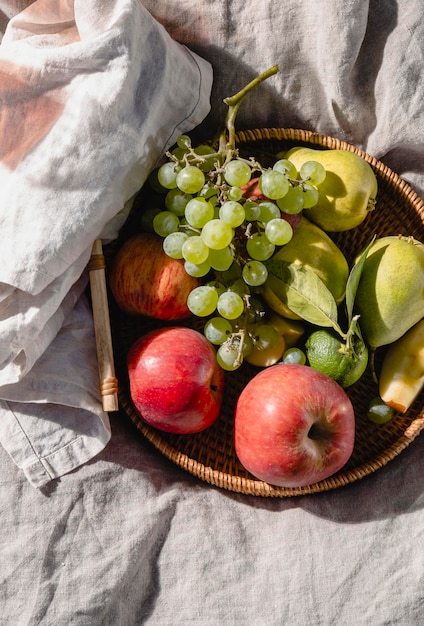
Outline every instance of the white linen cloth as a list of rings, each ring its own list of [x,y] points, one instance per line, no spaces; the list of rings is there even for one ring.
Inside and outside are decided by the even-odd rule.
[[[126,216],[133,197],[165,150],[183,133],[198,125],[209,111],[212,74],[210,64],[173,39],[137,0],[83,0],[67,1],[37,0],[9,21],[0,46],[0,235],[0,441],[35,486],[40,486],[94,457],[110,439],[108,416],[103,412],[99,397],[96,355],[91,314],[82,294],[87,284],[86,267],[95,238],[114,239]]]
[[[10,626],[421,626],[424,622],[424,433],[384,468],[348,486],[316,495],[276,500],[230,493],[202,482],[168,462],[143,439],[125,416],[115,412],[109,416],[113,435],[108,445],[90,462],[36,490],[0,445],[0,625]],[[212,110],[195,134],[212,137],[221,119],[222,100],[272,64],[280,63],[281,73],[260,86],[239,108],[237,128],[265,125],[305,128],[337,136],[365,148],[399,173],[424,196],[424,9],[422,0],[284,0],[143,0],[143,4],[173,37],[213,64]],[[12,18],[11,1],[0,0],[0,12]]]

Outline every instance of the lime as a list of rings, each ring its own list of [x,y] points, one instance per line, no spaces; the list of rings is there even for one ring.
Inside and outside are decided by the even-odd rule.
[[[326,374],[332,378],[344,388],[351,386],[362,376],[367,366],[368,360],[368,350],[366,346],[359,338],[355,337],[353,343],[354,354],[346,353],[346,347],[339,336],[327,329],[321,329],[311,333],[305,344],[307,358],[310,366]]]

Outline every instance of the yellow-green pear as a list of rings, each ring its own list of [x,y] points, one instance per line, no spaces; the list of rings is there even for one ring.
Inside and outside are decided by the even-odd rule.
[[[292,238],[287,244],[283,246],[273,255],[273,259],[278,259],[290,263],[299,262],[312,271],[324,282],[338,304],[344,299],[349,270],[348,263],[342,252],[325,232],[302,215],[300,222],[294,233]],[[261,289],[262,295],[270,307],[278,314],[293,319],[301,319],[278,298],[278,278],[271,275]]]
[[[365,340],[373,348],[393,343],[424,317],[424,245],[412,237],[388,236],[377,239],[370,249],[364,263],[356,295],[354,309],[360,315],[359,324]]]
[[[309,219],[326,231],[331,232],[339,232],[349,230],[362,223],[370,211],[374,210],[378,186],[377,179],[371,166],[359,155],[351,151],[337,149],[321,150],[303,147],[294,147],[286,153],[285,158],[289,159],[299,171],[301,166],[306,162],[312,160],[321,163],[326,171],[325,180],[318,186],[319,192],[318,204],[305,210]]]

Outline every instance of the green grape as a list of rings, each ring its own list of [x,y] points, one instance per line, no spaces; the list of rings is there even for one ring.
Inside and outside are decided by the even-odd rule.
[[[238,264],[234,263],[226,270],[222,270],[221,276],[220,277],[225,284],[228,285],[232,283],[237,280],[241,276],[241,272],[240,268]]]
[[[243,279],[239,278],[230,285],[229,290],[238,294],[242,297],[250,294],[250,290],[248,286]]]
[[[242,272],[242,276],[244,280],[248,285],[253,286],[259,286],[265,283],[268,277],[268,271],[265,265],[259,261],[255,260],[250,260],[243,268]]]
[[[269,221],[274,218],[278,218],[281,217],[281,213],[279,207],[274,203],[270,201],[263,201],[259,203],[260,214],[259,217],[259,221],[265,223]]]
[[[253,351],[254,345],[252,338],[248,335],[247,334],[243,336],[243,341],[242,352],[243,356],[247,356]],[[237,340],[238,339],[234,340],[237,341]]]
[[[245,213],[245,219],[249,222],[257,221],[259,219],[260,215],[260,209],[259,204],[255,202],[250,200],[247,200],[243,205],[243,206]]]
[[[210,280],[210,281],[206,283],[206,285],[214,287],[217,291],[218,295],[222,295],[220,294],[227,290],[227,288],[225,284],[215,279],[216,280]]]
[[[209,249],[209,254],[208,261],[212,269],[218,271],[223,272],[229,269],[233,263],[234,259],[234,255],[232,249],[227,246],[219,250]]]
[[[317,204],[319,197],[319,193],[317,188],[307,183],[302,184],[304,204],[304,209],[311,208]]]
[[[295,185],[297,186],[290,187],[286,195],[282,198],[277,200],[277,204],[280,209],[284,212],[288,214],[298,214],[303,210],[304,206],[304,196],[302,188],[300,185]]]
[[[325,180],[326,176],[326,171],[323,165],[316,161],[311,160],[304,163],[301,167],[299,173],[301,180],[305,181],[307,180],[312,185],[316,186],[320,184]]]
[[[184,267],[187,274],[191,276],[199,278],[203,277],[207,275],[211,269],[211,267],[208,260],[200,264],[194,264],[187,261],[184,262]]]
[[[207,261],[209,254],[209,249],[204,242],[200,236],[187,236],[187,240],[183,243],[182,248],[182,257],[187,261],[194,264],[199,265]]]
[[[180,222],[178,216],[174,213],[170,211],[160,211],[153,219],[153,228],[156,233],[162,237],[165,237],[171,233],[177,231],[179,228]]]
[[[288,221],[284,219],[280,218],[275,218],[266,223],[265,234],[268,240],[273,244],[280,246],[287,244],[291,240],[293,235],[293,231],[292,227]]]
[[[183,259],[182,248],[184,243],[189,237],[185,232],[179,231],[175,231],[166,236],[163,241],[163,248],[166,254],[170,257],[176,259]]]
[[[384,424],[391,420],[395,412],[393,408],[387,405],[380,397],[376,397],[370,402],[367,414],[368,418],[373,422],[377,424]]]
[[[217,362],[223,370],[229,371],[233,371],[239,368],[242,362],[239,359],[239,352],[237,346],[231,342],[227,341],[218,348],[216,355]]]
[[[188,150],[177,145],[178,146],[173,149],[172,148],[171,155],[173,156],[180,161],[184,159],[184,156],[187,154]]]
[[[154,169],[153,169],[148,176],[148,177],[147,181],[149,186],[154,192],[162,194],[162,193],[166,193],[168,190],[159,183],[158,176],[158,172],[159,168],[158,167]]]
[[[209,201],[201,197],[193,197],[187,204],[185,208],[185,217],[188,224],[194,228],[200,229],[213,218],[214,212],[214,207]]]
[[[243,300],[241,296],[237,293],[229,291],[226,291],[219,296],[217,304],[217,309],[220,315],[226,319],[233,320],[241,316],[244,310],[245,305]]]
[[[218,291],[213,287],[205,285],[203,285],[194,288],[189,294],[187,300],[187,305],[190,311],[195,315],[199,317],[205,317],[212,314],[216,309],[218,301]]]
[[[286,175],[289,179],[297,179],[298,174],[296,166],[290,161],[284,158],[281,158],[274,163],[273,168],[274,170],[279,171]]]
[[[238,159],[234,159],[227,164],[224,169],[224,179],[229,185],[234,186],[241,187],[249,182],[252,174],[251,168],[248,163]]]
[[[158,208],[150,208],[145,210],[144,210],[141,216],[141,229],[146,232],[155,232],[153,226],[153,221],[156,215],[158,215],[162,210]]]
[[[215,155],[215,150],[210,146],[201,144],[195,148],[194,152],[199,156],[204,158],[197,165],[202,172],[207,172],[211,171],[215,168],[215,164],[216,160],[215,156],[208,158],[209,155]]]
[[[302,364],[302,365],[306,363],[306,356],[304,352],[300,349],[295,347],[291,347],[284,352],[282,359],[283,363],[296,364]]]
[[[159,183],[163,188],[167,189],[171,189],[177,187],[177,170],[174,163],[169,161],[160,166],[157,172],[157,178]]]
[[[253,329],[253,340],[255,348],[262,350],[266,350],[273,347],[277,344],[279,340],[279,336],[277,331],[272,325],[266,324],[260,324]]]
[[[184,216],[185,208],[188,202],[192,197],[191,195],[183,192],[177,188],[175,188],[168,191],[165,197],[165,206],[168,210],[173,212],[180,217]]]
[[[213,203],[217,200],[219,192],[219,188],[218,190],[214,185],[209,183],[210,182],[206,182],[204,186],[202,188],[198,193],[198,197],[201,197],[210,200],[212,204]]]
[[[228,320],[221,317],[212,317],[206,324],[204,328],[204,334],[207,339],[211,343],[215,345],[220,345],[224,343],[229,337],[232,333],[232,328],[231,324]]]
[[[219,218],[228,224],[233,228],[235,228],[241,225],[245,219],[245,212],[242,205],[238,202],[230,200],[223,203],[219,210]]]
[[[275,170],[268,170],[261,175],[258,182],[259,188],[266,197],[270,199],[278,199],[284,197],[289,188],[289,182],[287,177],[282,172]]]
[[[177,173],[176,180],[176,186],[182,191],[186,193],[193,194],[198,193],[203,187],[205,183],[205,175],[198,167],[189,165],[184,167]]]
[[[252,235],[246,242],[246,249],[250,257],[253,259],[261,261],[268,259],[272,256],[275,250],[275,245],[271,242],[269,240],[265,233],[261,232],[257,232]]]
[[[228,246],[232,241],[234,233],[230,225],[220,219],[212,219],[206,223],[202,229],[201,236],[207,246],[214,250],[219,250]]]
[[[182,148],[183,149],[187,149],[191,147],[191,140],[189,136],[187,135],[180,135],[182,136],[178,137],[177,142],[178,147]]]
[[[234,201],[238,202],[242,197],[243,193],[240,187],[236,186],[233,186],[228,190],[227,195],[228,199]]]

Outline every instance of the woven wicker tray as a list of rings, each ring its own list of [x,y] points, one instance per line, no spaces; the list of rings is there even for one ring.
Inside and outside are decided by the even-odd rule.
[[[111,301],[111,320],[119,385],[119,402],[122,410],[136,426],[139,432],[163,455],[178,466],[203,481],[224,489],[248,495],[278,498],[311,494],[338,488],[354,482],[380,469],[402,452],[418,435],[424,427],[423,393],[405,415],[397,415],[387,425],[373,425],[366,416],[369,401],[379,393],[369,371],[348,392],[355,408],[356,420],[356,444],[351,458],[343,469],[326,480],[301,488],[287,488],[275,487],[254,478],[242,467],[235,454],[233,443],[233,422],[234,408],[239,394],[248,381],[259,370],[245,363],[238,371],[227,375],[231,379],[226,387],[220,416],[213,426],[201,433],[193,435],[173,435],[155,430],[142,421],[133,407],[129,393],[125,361],[128,348],[137,337],[164,323],[142,317],[128,316],[117,310]],[[424,204],[411,187],[389,168],[366,153],[347,143],[331,137],[302,130],[269,128],[237,132],[237,144],[243,156],[256,156],[264,165],[272,155],[296,145],[305,145],[316,148],[349,150],[361,155],[371,165],[377,176],[379,187],[376,208],[358,228],[332,236],[351,264],[355,256],[370,240],[374,234],[381,236],[397,234],[411,235],[422,241],[424,234]],[[131,233],[123,229],[123,238]]]

